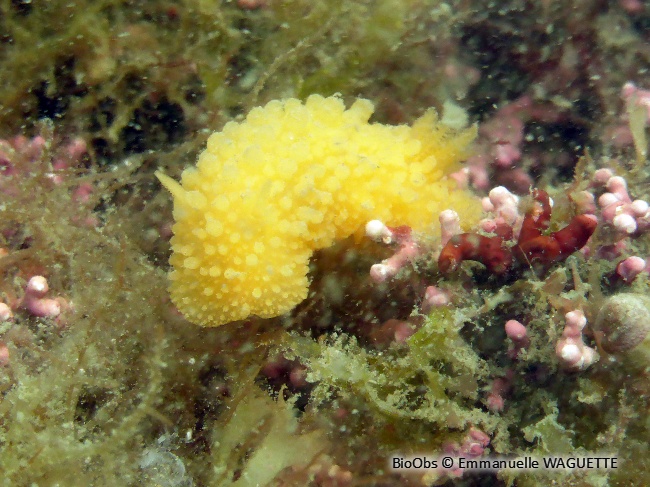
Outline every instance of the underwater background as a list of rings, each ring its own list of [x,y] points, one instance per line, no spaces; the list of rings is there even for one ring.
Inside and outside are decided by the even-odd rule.
[[[650,123],[650,4],[642,0],[503,0],[181,0],[0,0],[0,486],[548,486],[650,486],[650,206],[648,127]],[[462,468],[458,459],[539,459],[540,468]],[[545,468],[548,459],[610,459],[597,465]],[[436,460],[431,468],[407,468],[393,457]]]

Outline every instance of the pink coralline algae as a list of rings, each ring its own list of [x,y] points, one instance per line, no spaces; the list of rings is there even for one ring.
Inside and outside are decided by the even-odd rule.
[[[73,305],[69,300],[60,296],[50,297],[51,295],[47,279],[41,275],[36,275],[31,277],[25,285],[22,298],[9,300],[9,304],[0,302],[0,321],[10,321],[14,320],[14,315],[21,310],[31,316],[39,318],[44,318],[52,320],[59,326],[65,326],[65,313],[73,309]]]
[[[514,347],[509,352],[510,358],[517,358],[521,350],[527,348],[530,343],[530,339],[526,328],[523,324],[516,320],[510,320],[505,323],[504,328],[507,336],[513,343]]]
[[[562,366],[567,369],[572,370],[584,370],[598,360],[598,354],[595,350],[584,343],[582,333],[587,323],[584,313],[580,309],[566,313],[565,318],[565,327],[562,334],[562,338],[558,342],[556,346],[556,354]]]
[[[572,196],[573,201],[579,211],[599,214],[599,219],[607,233],[609,244],[593,248],[589,245],[584,249],[588,253],[607,260],[617,259],[629,253],[617,264],[614,275],[609,277],[612,283],[618,281],[629,284],[641,273],[650,271],[650,267],[647,256],[629,255],[630,242],[650,232],[650,204],[642,199],[633,199],[628,190],[628,184],[625,178],[615,175],[611,169],[603,168],[596,171],[590,180],[590,189],[579,192]]]
[[[622,98],[628,103],[632,103],[638,106],[645,107],[647,112],[647,120],[650,121],[650,90],[640,88],[631,82],[626,82],[621,91]]]
[[[237,0],[237,5],[240,9],[247,10],[254,10],[266,7],[268,3],[268,0]]]
[[[471,427],[465,435],[460,443],[456,442],[448,442],[443,447],[444,454],[455,458],[461,457],[467,459],[477,459],[483,456],[491,441],[489,435],[477,428]],[[427,485],[437,485],[445,479],[459,478],[463,475],[464,469],[459,467],[445,468],[441,466],[424,475],[423,482]]]
[[[515,370],[512,368],[507,368],[504,375],[493,380],[486,398],[485,403],[489,410],[496,413],[503,411],[505,407],[505,396],[513,389],[515,380]],[[530,339],[527,328],[519,321],[512,319],[506,322],[504,328],[507,337],[511,340],[513,347],[508,350],[508,356],[514,361],[518,360],[521,352],[530,346]]]
[[[60,188],[67,193],[71,170],[78,168],[87,152],[86,142],[76,137],[62,144],[53,144],[50,135],[39,135],[29,138],[22,135],[0,141],[0,198],[19,209],[23,201],[35,197],[24,189],[26,183],[39,184],[44,191]],[[10,286],[3,288],[2,299],[0,303],[0,322],[10,325],[6,330],[19,325],[22,320],[31,318],[53,326],[53,330],[60,331],[67,326],[72,304],[68,298],[51,291],[45,267],[36,262],[19,265],[15,276],[16,282],[23,282],[21,291]],[[96,226],[98,222],[91,209],[94,189],[90,183],[81,183],[69,187],[69,209],[64,211],[75,225],[83,227]],[[23,234],[21,226],[10,219],[3,220],[0,230],[3,245],[0,249],[0,259],[12,260],[12,254],[17,250],[28,249],[33,242],[29,233]],[[7,365],[10,361],[9,349],[4,341],[0,341],[0,364]]]
[[[506,373],[503,377],[499,377],[493,380],[488,394],[486,400],[486,405],[490,411],[497,413],[503,411],[505,407],[505,397],[513,387],[514,376],[515,374],[513,369],[507,369]]]
[[[650,90],[638,87],[635,83],[628,81],[623,86],[620,92],[620,96],[624,104],[624,109],[618,118],[617,122],[610,126],[606,127],[603,136],[604,142],[608,143],[612,143],[614,147],[622,148],[636,144],[635,137],[631,124],[630,113],[638,110],[639,121],[647,125],[650,121]],[[638,149],[644,150],[642,147]]]
[[[616,230],[622,234],[627,235],[644,232],[650,229],[650,205],[645,200],[637,199],[633,201],[628,192],[626,180],[622,177],[613,175],[608,169],[603,169],[596,172],[594,176],[594,183],[597,184],[606,178],[604,185],[607,191],[602,194],[598,199],[598,204],[601,210],[602,216],[605,222],[613,226]]]
[[[446,306],[451,304],[451,296],[449,292],[438,287],[432,285],[427,287],[425,291],[424,299],[422,305],[422,310],[425,314],[432,309],[437,307]]]
[[[45,318],[57,318],[61,313],[65,309],[70,305],[62,298],[50,298],[46,297],[48,293],[49,289],[48,283],[45,277],[41,276],[34,276],[28,282],[25,288],[25,292],[20,305],[29,312],[33,316]]]
[[[388,244],[397,243],[400,249],[392,256],[381,263],[373,265],[370,271],[371,278],[377,282],[382,282],[394,276],[405,264],[414,260],[421,254],[418,245],[412,237],[410,227],[400,227],[392,229],[388,227],[379,220],[371,220],[366,226],[366,235],[374,240]]]
[[[48,283],[45,277],[39,275],[31,277],[25,286],[23,295],[21,299],[13,300],[8,304],[0,301],[0,323],[14,323],[16,318],[15,314],[21,312],[26,313],[30,316],[46,319],[58,329],[62,329],[67,325],[66,317],[66,313],[72,309],[72,303],[68,300],[62,297],[48,298],[49,288]],[[10,354],[9,349],[4,341],[0,340],[0,366],[4,366],[10,364]]]
[[[650,268],[648,262],[644,259],[638,256],[630,256],[621,261],[617,264],[616,271],[617,276],[626,284],[631,283],[637,276],[643,272],[650,272]]]
[[[10,357],[9,350],[6,344],[2,342],[0,342],[0,367],[5,366],[9,364]]]
[[[466,167],[453,175],[461,186],[470,186],[485,192],[496,182],[519,194],[525,194],[534,183],[528,166],[542,163],[537,156],[526,152],[524,145],[528,142],[526,131],[526,123],[533,122],[542,124],[557,123],[563,119],[562,112],[552,105],[536,102],[528,94],[505,104],[480,125],[476,154],[468,158]]]
[[[54,186],[61,186],[67,182],[67,171],[78,168],[87,152],[87,144],[83,139],[74,138],[62,144],[52,147],[52,141],[41,135],[30,138],[21,135],[12,138],[0,140],[0,193],[12,198],[28,196],[21,193],[20,184],[22,179],[43,171],[43,166],[48,170],[44,174]],[[71,189],[72,202],[81,205],[90,203],[94,190],[93,185],[84,181]],[[100,223],[95,216],[89,213],[84,215],[78,213],[77,208],[71,208],[71,214],[76,222],[81,226],[96,226]]]
[[[0,139],[0,190],[6,193],[16,195],[17,189],[9,184],[13,180],[9,177],[20,177],[26,175],[33,170],[33,166],[44,154],[48,148],[49,142],[41,135],[30,138],[22,136],[17,136],[11,139]],[[81,139],[74,139],[55,150],[50,162],[52,171],[47,176],[59,185],[63,180],[61,171],[76,166],[87,151],[86,143]]]
[[[9,321],[13,319],[13,313],[10,306],[5,303],[0,302],[0,321],[2,322]]]

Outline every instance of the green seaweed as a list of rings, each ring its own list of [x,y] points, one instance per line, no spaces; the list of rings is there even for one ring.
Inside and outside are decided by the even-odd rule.
[[[479,279],[468,265],[462,278],[443,280],[426,261],[391,284],[370,287],[366,281],[368,264],[382,259],[385,249],[346,242],[314,260],[312,294],[306,304],[284,319],[231,324],[217,329],[200,329],[186,322],[170,306],[166,288],[168,246],[164,227],[171,219],[170,201],[152,175],[161,166],[173,176],[192,162],[210,132],[266,100],[340,92],[345,97],[364,96],[377,102],[377,118],[391,123],[411,120],[426,108],[466,96],[471,81],[447,75],[442,65],[458,67],[480,48],[469,26],[502,25],[484,3],[386,0],[335,1],[275,0],[257,10],[240,9],[235,2],[130,0],[22,2],[0,1],[2,44],[0,52],[0,137],[43,135],[47,149],[35,161],[16,160],[21,176],[10,179],[0,172],[0,271],[0,300],[16,304],[30,275],[46,274],[53,294],[72,303],[59,322],[17,310],[13,320],[0,323],[0,341],[9,347],[9,364],[0,367],[0,475],[3,485],[131,486],[322,485],[330,472],[350,471],[355,485],[425,484],[423,477],[404,478],[387,469],[393,453],[439,452],[449,443],[460,443],[471,426],[491,434],[490,453],[516,455],[615,453],[622,464],[616,471],[559,473],[501,472],[485,480],[496,485],[628,486],[649,484],[647,377],[626,369],[613,357],[603,357],[597,367],[578,375],[559,370],[554,352],[568,305],[582,304],[591,319],[607,293],[614,262],[575,256],[542,278],[525,272],[516,280]],[[419,276],[456,293],[455,306],[409,317],[419,326],[406,343],[379,346],[359,331],[360,316],[379,328],[389,311],[406,319],[416,303],[409,292]],[[272,386],[260,369],[275,356],[304,366],[308,385],[298,392]],[[51,179],[53,153],[73,137],[82,137],[90,144],[87,158],[61,172],[62,184]],[[502,328],[507,318],[526,318],[532,344],[512,362]],[[491,412],[484,402],[492,381],[513,369],[513,385],[502,413]],[[593,36],[616,63],[623,62],[622,47],[639,41],[633,36],[603,39],[608,28]],[[547,5],[536,20],[549,32],[566,28],[561,5]],[[574,211],[568,199],[555,187],[554,225],[563,226]],[[609,25],[610,14],[623,25],[630,19],[577,1],[574,11],[599,16],[595,25]],[[648,199],[647,162],[629,178],[632,195]],[[597,163],[585,157],[567,194],[586,188],[586,175]],[[628,254],[648,255],[650,247],[647,237],[631,240]],[[86,202],[72,198],[76,187],[89,183],[94,191]],[[644,275],[629,287],[631,292],[648,293],[648,278]],[[519,20],[524,21],[523,2],[506,2]],[[478,476],[447,481],[457,485],[480,485]],[[613,243],[605,232],[594,237],[595,246]],[[613,69],[615,80],[624,82],[625,70]],[[595,159],[620,171],[611,159]],[[514,38],[520,52],[530,48]],[[634,63],[645,67],[641,53]]]

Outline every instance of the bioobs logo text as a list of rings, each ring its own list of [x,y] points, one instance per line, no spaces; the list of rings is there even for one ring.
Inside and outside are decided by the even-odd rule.
[[[402,470],[425,469],[435,469],[440,467],[440,463],[439,459],[425,456],[408,457],[408,458],[396,456],[391,458],[390,464],[393,470]]]

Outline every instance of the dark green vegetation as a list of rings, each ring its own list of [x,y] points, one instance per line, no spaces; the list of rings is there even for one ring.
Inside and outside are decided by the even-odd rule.
[[[465,476],[462,485],[549,485],[551,478],[570,486],[647,485],[650,481],[648,405],[648,377],[605,360],[583,375],[559,371],[553,354],[565,312],[578,303],[595,315],[604,294],[621,291],[605,282],[614,263],[575,256],[540,280],[532,275],[511,283],[478,278],[469,292],[452,279],[444,285],[462,295],[454,308],[420,318],[423,324],[407,345],[373,345],[367,325],[379,327],[387,318],[408,319],[418,300],[410,286],[414,280],[436,278],[435,266],[426,266],[380,290],[368,283],[368,268],[386,249],[365,244],[366,258],[336,249],[315,260],[313,298],[285,320],[257,321],[204,330],[186,322],[169,305],[166,289],[166,226],[171,220],[170,201],[152,175],[158,166],[174,176],[192,162],[210,132],[267,100],[316,93],[372,98],[383,122],[411,121],[425,109],[453,98],[478,118],[489,116],[493,105],[518,97],[567,56],[582,60],[562,102],[572,104],[570,121],[529,128],[532,135],[553,132],[556,138],[535,137],[533,149],[553,153],[561,145],[589,144],[600,159],[614,150],[596,143],[599,128],[618,113],[618,89],[649,63],[639,17],[633,21],[607,2],[574,2],[571,14],[561,5],[546,8],[520,1],[486,3],[388,0],[346,1],[273,0],[264,8],[247,11],[228,1],[1,1],[0,15],[0,137],[44,135],[49,147],[36,161],[13,159],[21,177],[0,182],[0,247],[8,251],[0,260],[0,301],[18,299],[29,276],[46,274],[53,296],[63,296],[75,306],[64,314],[64,327],[17,310],[14,321],[0,324],[0,339],[9,347],[9,364],[0,370],[0,476],[2,485],[127,486],[323,485],[331,466],[352,472],[351,485],[394,485],[408,481],[387,471],[387,459],[393,452],[438,451],[446,441],[460,441],[471,424],[490,434],[493,454],[582,454],[613,451],[626,464],[616,472]],[[88,141],[89,154],[78,166],[62,170],[63,182],[55,185],[49,176],[53,152],[75,136]],[[514,365],[509,361],[502,323],[511,317],[527,321],[532,344]],[[517,375],[503,414],[490,413],[483,402],[492,380],[511,366]],[[309,385],[296,389],[263,369],[281,353],[290,365],[303,364]],[[536,169],[538,182],[556,185],[573,175],[574,162],[562,168]],[[648,200],[647,178],[639,170],[630,192]],[[73,189],[88,182],[95,189],[87,203],[73,200]],[[556,195],[558,223],[570,220],[568,201]],[[583,60],[596,58],[609,67],[609,78]],[[635,241],[629,250],[649,254],[647,237]],[[648,293],[646,276],[635,284],[635,292]],[[602,26],[620,26],[606,38]],[[82,223],[90,215],[98,224]]]

